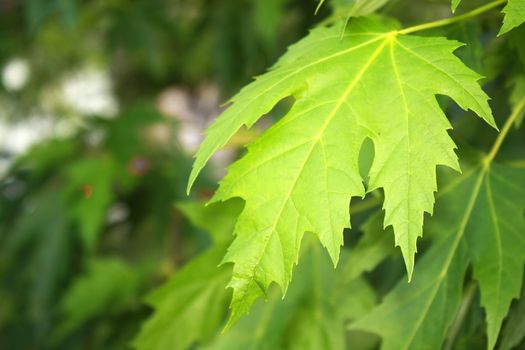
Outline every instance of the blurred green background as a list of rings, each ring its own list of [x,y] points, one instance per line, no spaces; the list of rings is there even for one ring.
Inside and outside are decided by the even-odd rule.
[[[221,112],[221,105],[236,91],[275,62],[288,45],[302,37],[319,22],[329,22],[347,13],[354,0],[328,1],[315,16],[316,0],[0,0],[0,349],[128,349],[153,311],[149,304],[161,304],[162,294],[176,291],[183,278],[195,278],[202,286],[217,280],[218,290],[225,290],[229,271],[215,279],[216,267],[230,239],[232,223],[242,204],[230,202],[225,208],[203,208],[201,203],[210,197],[227,164],[234,160],[243,147],[267,126],[265,121],[252,130],[240,132],[216,157],[189,197],[184,193],[193,155],[201,140],[204,128]],[[386,12],[408,23],[450,16],[450,0],[404,1],[373,1]],[[495,29],[475,25],[449,29],[454,37],[475,43],[460,53],[467,64],[490,77],[500,71],[497,61],[481,66],[483,51],[477,40]],[[218,328],[198,330],[203,338],[216,334],[227,312],[228,292],[222,292],[217,303],[219,310],[205,311],[204,316],[217,318]],[[214,264],[199,267],[196,257],[213,242],[220,247]],[[386,291],[402,273],[401,260],[396,257],[379,290]],[[157,290],[189,261],[195,262],[194,274],[189,273]],[[177,317],[177,306],[161,305],[167,319]],[[143,337],[135,342],[145,348],[156,348]],[[369,307],[374,302],[365,298],[357,309]],[[181,340],[190,346],[195,339]],[[464,6],[476,6],[476,0]]]
[[[191,224],[176,203],[206,200],[213,191],[225,165],[231,161],[237,149],[253,136],[253,132],[239,135],[231,146],[214,159],[215,166],[202,178],[189,198],[185,192],[192,156],[200,142],[203,129],[220,113],[220,105],[234,92],[270,66],[289,44],[303,36],[329,9],[314,17],[316,1],[292,0],[26,0],[0,0],[0,7],[0,345],[1,349],[127,349],[152,311],[144,302],[145,295],[160,285],[186,262],[209,245],[210,240],[204,230]]]

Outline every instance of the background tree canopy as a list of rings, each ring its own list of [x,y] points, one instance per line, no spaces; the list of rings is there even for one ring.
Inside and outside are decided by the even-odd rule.
[[[335,349],[418,348],[417,343],[401,346],[378,320],[409,326],[409,320],[383,317],[381,311],[405,295],[406,270],[391,227],[383,228],[382,191],[375,191],[370,199],[352,199],[352,228],[345,228],[338,266],[335,270],[326,250],[307,233],[302,241],[300,258],[284,300],[275,285],[252,306],[250,313],[221,334],[229,318],[231,263],[218,266],[233,240],[234,225],[246,203],[237,198],[204,206],[217,189],[226,167],[246,153],[244,146],[253,141],[288,112],[298,97],[281,98],[268,114],[250,129],[242,127],[210,161],[187,196],[186,191],[194,156],[210,123],[225,110],[227,99],[275,63],[290,45],[325,25],[343,39],[345,28],[361,23],[353,17],[366,16],[391,28],[402,28],[451,16],[451,0],[331,0],[321,5],[313,0],[2,0],[0,8],[0,349]],[[465,64],[484,77],[480,84],[492,99],[490,106],[499,127],[514,110],[516,122],[499,156],[521,169],[525,167],[525,130],[518,128],[525,112],[518,108],[525,93],[525,25],[521,25],[498,37],[502,16],[497,9],[477,18],[422,32],[420,36],[443,36],[467,44],[454,52]],[[461,285],[442,297],[454,299],[438,316],[443,319],[420,321],[432,338],[432,327],[448,331],[426,344],[429,348],[474,349],[497,345],[502,349],[525,345],[525,299],[513,302],[498,339],[499,326],[487,332],[485,303],[467,258],[460,243],[451,263],[459,272],[445,281]],[[479,160],[478,150],[490,150],[498,133],[442,95],[437,99],[454,129],[452,134],[463,158]],[[432,285],[439,262],[439,250],[448,251],[450,242],[435,237],[461,221],[453,216],[455,199],[445,195],[436,210],[446,221],[431,221],[423,239],[419,239],[414,278]],[[498,191],[520,199],[523,193],[504,186],[525,183],[521,175],[507,175],[516,181],[491,179]],[[369,138],[359,152],[359,171],[367,175],[375,149]],[[485,0],[453,1],[459,15],[486,4]],[[451,173],[439,168],[438,179],[449,179]],[[418,262],[428,274],[418,276]],[[503,201],[496,208],[507,216]],[[506,172],[497,169],[489,173],[495,176]]]

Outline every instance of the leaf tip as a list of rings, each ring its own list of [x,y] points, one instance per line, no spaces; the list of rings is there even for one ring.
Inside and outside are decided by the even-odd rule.
[[[461,1],[462,0],[453,0],[451,4],[451,10],[454,15],[456,11]]]
[[[228,320],[227,322],[221,331],[221,335],[222,335],[228,332],[236,322],[237,321],[239,317],[235,317],[233,311]]]
[[[411,283],[413,274],[413,263],[411,263],[409,267],[407,264],[407,282],[410,283]]]
[[[407,273],[407,282],[411,284],[413,273],[414,267],[415,253],[418,252],[416,248],[413,253],[406,253],[402,248],[402,253]]]
[[[191,171],[188,181],[186,189],[186,195],[189,196],[192,188],[197,177],[200,171],[200,169],[199,169],[194,166],[192,170]]]
[[[515,27],[508,25],[505,21],[504,19],[502,26],[499,31],[497,35],[497,37],[499,37],[507,33]]]

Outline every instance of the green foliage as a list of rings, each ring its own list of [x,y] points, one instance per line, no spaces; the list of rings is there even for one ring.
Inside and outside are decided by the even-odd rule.
[[[523,0],[399,0],[204,0],[182,1],[156,0],[27,0],[0,3],[0,333],[0,345],[7,349],[130,349],[145,350],[224,349],[313,350],[432,349],[525,349],[525,127],[525,5]],[[248,84],[222,107],[219,102],[244,84]],[[192,169],[190,157],[201,143]],[[84,109],[108,104],[110,109]],[[277,60],[269,70],[248,82]]]
[[[103,158],[99,159],[86,159],[73,164],[67,169],[66,179],[68,187],[66,193],[74,204],[71,210],[71,214],[75,217],[78,222],[83,242],[88,250],[92,250],[97,240],[97,236],[105,219],[107,208],[113,201],[112,188],[115,170],[115,166],[110,159]]]
[[[134,344],[137,349],[184,349],[195,343],[205,343],[204,349],[243,349],[250,347],[261,349],[281,348],[286,349],[315,349],[319,348],[344,349],[345,326],[348,320],[362,316],[376,304],[376,295],[361,274],[374,268],[393,251],[391,237],[383,235],[384,244],[372,246],[371,242],[382,234],[380,218],[374,216],[363,225],[363,235],[352,255],[344,255],[340,268],[334,270],[327,255],[310,236],[306,238],[301,252],[300,265],[295,273],[294,282],[284,302],[276,289],[269,291],[267,303],[257,303],[250,315],[237,323],[224,336],[217,333],[227,317],[225,309],[232,294],[225,288],[231,276],[231,270],[225,267],[217,268],[216,264],[224,254],[236,219],[242,208],[238,200],[212,204],[206,207],[196,203],[186,203],[178,205],[193,224],[207,230],[215,241],[208,250],[179,271],[165,284],[148,297],[148,303],[155,308],[155,314],[143,327]],[[249,330],[257,329],[255,336]],[[358,266],[357,261],[365,262]],[[348,293],[354,297],[347,298]]]
[[[385,226],[393,226],[396,245],[401,248],[410,280],[413,268],[417,237],[421,236],[424,212],[432,214],[436,187],[435,167],[442,164],[459,171],[453,144],[446,131],[451,128],[433,97],[438,94],[450,96],[464,109],[470,109],[491,125],[495,126],[486,96],[476,82],[480,77],[468,69],[452,54],[460,45],[446,39],[405,35],[426,28],[425,24],[400,31],[379,21],[355,19],[350,23],[344,35],[338,35],[345,24],[315,29],[304,39],[291,47],[269,72],[259,77],[233,98],[228,108],[207,131],[207,136],[197,154],[188,189],[213,153],[225,145],[241,126],[251,126],[284,98],[293,96],[295,101],[287,114],[248,147],[248,153],[230,168],[213,199],[218,201],[240,196],[247,202],[234,230],[236,237],[223,261],[234,263],[233,278],[229,285],[233,290],[229,327],[251,308],[252,302],[265,294],[273,281],[287,291],[304,232],[313,232],[327,249],[333,261],[337,265],[343,229],[350,227],[347,206],[351,198],[382,188],[384,193]],[[473,265],[473,278],[480,283],[481,303],[487,314],[488,347],[493,348],[512,299],[518,297],[525,260],[523,241],[523,204],[509,198],[523,197],[525,173],[491,163],[502,142],[498,138],[491,153],[472,169],[439,193],[446,208],[456,208],[453,212],[437,214],[435,220],[443,220],[452,229],[433,234],[438,238],[420,264],[421,275],[413,285],[400,282],[377,309],[356,323],[353,328],[380,333],[385,349],[441,347],[461,302],[462,284],[468,264]],[[358,158],[363,142],[368,138],[374,142],[374,159],[367,179],[361,177]],[[509,119],[519,123],[524,109],[519,78],[510,101],[516,110]],[[499,3],[495,2],[472,14],[488,10]],[[502,138],[509,131],[507,123]],[[502,33],[511,29],[505,24]],[[436,26],[448,23],[437,21]]]
[[[63,24],[70,27],[74,25],[77,9],[76,0],[72,1],[66,0],[60,0],[51,2],[43,0],[30,0],[24,2],[24,8],[27,20],[29,31],[34,32],[38,29],[47,18],[57,14]]]
[[[481,303],[486,310],[487,316],[489,347],[493,348],[496,342],[501,324],[508,311],[512,299],[518,297],[522,283],[523,265],[525,261],[525,244],[521,235],[525,230],[525,221],[523,214],[525,207],[525,190],[525,171],[494,165],[486,166],[476,176],[482,180],[477,180],[472,197],[476,197],[472,211],[472,218],[467,222],[465,232],[474,271],[474,278],[479,281],[481,293]],[[514,199],[509,203],[509,197]],[[479,239],[480,234],[484,239]]]
[[[136,274],[131,267],[119,260],[106,258],[92,261],[88,264],[86,275],[79,277],[71,286],[62,300],[62,311],[64,315],[61,325],[57,332],[57,337],[62,337],[86,322],[95,317],[106,314],[118,313],[133,303],[133,299],[137,297],[140,284],[140,274]]]
[[[344,283],[344,279],[339,270],[334,271],[326,252],[322,251],[316,242],[308,237],[304,246],[294,280],[285,300],[281,300],[278,290],[273,289],[268,294],[268,302],[256,304],[249,316],[234,325],[225,335],[216,337],[205,349],[216,350],[255,348],[253,349],[345,349],[344,326],[346,320],[357,317],[368,311],[375,303],[375,296],[373,291],[364,280],[358,279]],[[350,304],[346,298],[347,292],[353,295]]]
[[[503,330],[502,338],[500,347],[502,350],[506,350],[511,349],[517,347],[520,343],[525,337],[525,288],[522,288],[522,292],[519,300],[516,306],[509,315],[508,320],[504,329]]]
[[[147,349],[186,349],[196,342],[208,340],[216,331],[221,324],[226,311],[223,306],[228,300],[231,294],[224,288],[231,274],[228,268],[216,268],[224,252],[226,247],[219,245],[195,259],[174,275],[167,283],[146,298],[148,303],[158,310],[153,317],[144,324],[141,332],[133,343],[136,348]]]
[[[213,239],[212,247],[178,271],[161,287],[148,296],[147,302],[156,309],[155,315],[144,324],[141,332],[134,342],[135,348],[152,349],[186,349],[195,342],[202,342],[208,340],[222,323],[226,313],[224,306],[230,297],[230,293],[226,290],[225,286],[231,277],[231,270],[226,267],[216,268],[225,252],[227,245],[231,240],[230,234],[243,204],[238,201],[230,201],[221,205],[215,204],[205,207],[199,203],[183,203],[178,206],[194,225],[207,231]]]
[[[418,272],[422,275],[409,285],[404,281],[400,281],[396,287],[386,296],[382,303],[370,313],[352,325],[352,329],[362,329],[379,334],[383,338],[382,349],[418,349],[425,348],[436,349],[441,348],[443,339],[461,301],[461,289],[463,277],[467,264],[467,258],[465,252],[465,246],[456,242],[455,237],[452,235],[441,242],[435,243],[431,250],[427,252],[418,266]]]
[[[481,292],[481,302],[487,313],[489,348],[494,347],[502,321],[507,313],[511,301],[519,295],[525,259],[525,242],[521,236],[525,229],[525,221],[523,217],[525,193],[521,193],[525,187],[525,171],[491,163],[489,158],[480,164],[471,168],[462,175],[451,177],[439,193],[435,217],[437,224],[431,222],[428,226],[440,229],[434,235],[442,237],[425,256],[418,267],[421,277],[411,284],[401,282],[385,299],[379,307],[363,319],[358,321],[353,327],[374,331],[383,336],[385,349],[418,349],[431,344],[430,348],[441,348],[447,331],[459,307],[465,270],[470,259],[474,269],[474,278],[479,281]],[[401,324],[406,333],[399,333]],[[399,312],[404,309],[411,312]]]

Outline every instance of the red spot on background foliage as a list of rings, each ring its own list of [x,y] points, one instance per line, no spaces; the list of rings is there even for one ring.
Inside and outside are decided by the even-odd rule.
[[[93,193],[93,188],[90,184],[86,184],[82,187],[83,196],[87,199],[91,197]]]

